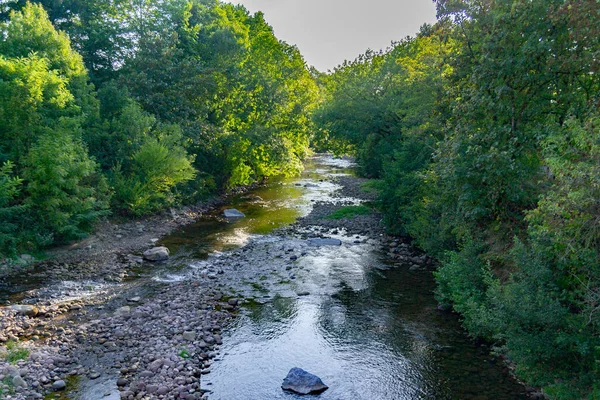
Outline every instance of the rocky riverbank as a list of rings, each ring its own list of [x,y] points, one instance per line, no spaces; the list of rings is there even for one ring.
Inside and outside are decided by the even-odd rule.
[[[82,280],[99,279],[111,282],[119,282],[127,277],[127,270],[138,265],[140,258],[131,256],[151,247],[161,238],[184,226],[189,225],[208,212],[223,205],[231,195],[244,193],[261,185],[254,184],[205,201],[198,204],[177,209],[168,209],[161,213],[136,220],[116,221],[103,221],[96,226],[95,232],[83,240],[69,245],[48,250],[45,254],[43,260],[37,260],[29,255],[23,255],[13,262],[0,261],[0,286],[19,281],[25,275],[38,281]]]

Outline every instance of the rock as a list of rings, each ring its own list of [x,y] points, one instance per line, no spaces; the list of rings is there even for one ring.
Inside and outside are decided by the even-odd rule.
[[[89,379],[94,380],[100,377],[102,375],[98,372],[91,372],[89,376]]]
[[[261,201],[263,200],[262,197],[261,197],[257,195],[245,195],[247,196],[243,196],[242,199],[248,201]]]
[[[15,387],[26,387],[27,385],[25,381],[19,376],[15,376],[12,378],[12,382]]]
[[[37,307],[30,305],[14,305],[10,306],[10,308],[15,311],[19,314],[25,315],[31,317],[33,317],[37,315],[39,311]]]
[[[160,386],[156,392],[157,395],[165,395],[169,393],[169,389],[167,387],[163,386]]]
[[[319,393],[324,391],[329,388],[324,384],[320,378],[299,368],[292,368],[284,380],[282,385],[282,389],[292,391],[301,394]]]
[[[56,380],[52,385],[52,390],[56,391],[60,391],[65,389],[66,388],[66,384],[64,380]]]
[[[119,308],[115,311],[115,315],[120,315],[127,314],[131,311],[131,307],[127,306],[124,306]]]
[[[149,371],[156,372],[162,367],[163,364],[163,360],[162,359],[159,359],[154,361],[148,366]]]
[[[306,291],[301,291],[296,293],[298,294],[296,295],[301,296],[306,296],[310,295],[310,292]]]
[[[241,218],[245,217],[245,214],[235,209],[227,209],[223,211],[223,215],[227,218]]]
[[[168,259],[170,253],[168,248],[163,246],[159,246],[161,247],[156,247],[145,251],[143,254],[144,259],[150,261],[163,261]]]
[[[342,244],[341,240],[330,238],[313,238],[309,240],[309,244],[312,246],[341,246]]]
[[[236,306],[238,304],[239,300],[236,298],[232,298],[228,300],[228,304],[232,306]]]
[[[27,264],[31,263],[35,261],[35,258],[32,256],[28,254],[21,254],[19,257],[19,259],[22,263]]]
[[[136,303],[141,301],[141,297],[137,296],[129,299],[128,298],[128,302],[131,302]]]
[[[194,341],[196,338],[196,332],[191,331],[187,331],[183,333],[183,338],[186,340],[190,341]]]

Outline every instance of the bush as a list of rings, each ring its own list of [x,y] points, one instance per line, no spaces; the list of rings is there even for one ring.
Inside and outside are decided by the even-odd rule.
[[[27,182],[26,189],[27,197],[25,201],[37,226],[60,241],[82,238],[92,227],[94,221],[99,217],[107,214],[108,199],[106,195],[107,189],[104,179],[97,174],[97,164],[88,157],[85,145],[60,130],[48,130],[31,148],[26,158],[24,176]]]
[[[118,165],[114,170],[112,182],[115,192],[113,203],[117,208],[136,215],[141,215],[150,213],[174,204],[177,199],[176,186],[194,179],[196,172],[192,166],[193,158],[187,155],[184,148],[176,144],[177,137],[166,136],[163,142],[150,137],[131,158],[131,170],[124,173]]]
[[[481,256],[484,245],[474,240],[470,240],[458,251],[452,251],[447,253],[440,266],[434,274],[438,286],[435,292],[436,296],[442,307],[449,308],[450,306],[462,316],[464,325],[472,335],[490,338],[493,334],[495,322],[489,309],[489,304],[487,290],[495,281],[491,274],[490,267]]]
[[[0,225],[0,258],[14,256],[16,253],[19,231],[19,219],[25,209],[24,205],[19,205],[16,201],[21,190],[22,180],[12,175],[14,166],[9,160],[0,167],[0,219],[2,222]]]

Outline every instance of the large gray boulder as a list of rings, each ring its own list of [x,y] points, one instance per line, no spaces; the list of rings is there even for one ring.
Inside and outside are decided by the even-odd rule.
[[[170,253],[168,248],[163,246],[159,246],[161,247],[157,247],[147,250],[143,253],[143,257],[145,260],[152,261],[163,261],[168,259]]]
[[[329,388],[325,385],[320,378],[300,368],[292,368],[284,380],[281,389],[295,392],[304,395],[314,393],[321,393]]]
[[[227,209],[223,211],[223,215],[227,218],[242,218],[246,215],[236,209]]]
[[[309,240],[309,244],[312,246],[341,246],[342,244],[341,240],[330,238],[313,238]]]

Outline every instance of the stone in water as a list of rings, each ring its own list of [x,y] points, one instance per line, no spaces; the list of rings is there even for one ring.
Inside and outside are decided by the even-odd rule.
[[[321,393],[329,388],[325,385],[319,377],[299,368],[292,368],[284,380],[281,389],[295,392],[300,394]]]
[[[224,216],[227,218],[241,218],[245,217],[245,214],[235,209],[227,209],[223,211]]]

